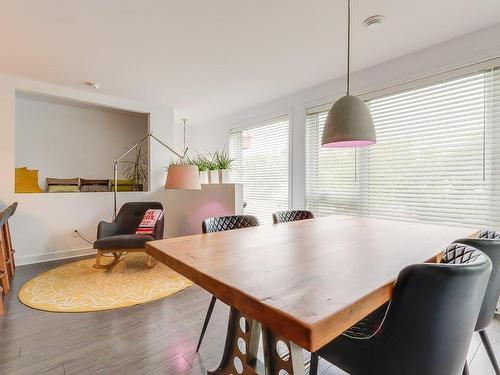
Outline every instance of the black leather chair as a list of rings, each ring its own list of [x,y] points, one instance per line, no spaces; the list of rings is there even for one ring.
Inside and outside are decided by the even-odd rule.
[[[494,316],[495,309],[500,296],[500,232],[488,230],[480,233],[479,238],[468,238],[460,239],[454,242],[475,247],[487,255],[492,260],[492,271],[479,316],[475,329],[479,334],[496,374],[500,375],[500,369],[486,331],[487,326],[490,324]],[[468,374],[467,365],[463,373]]]
[[[305,220],[314,218],[313,212],[305,210],[289,210],[287,211],[277,211],[272,214],[274,224],[282,223],[287,222]]]
[[[247,215],[237,215],[233,216],[226,216],[207,218],[202,223],[202,229],[203,233],[210,233],[245,228],[259,226],[259,221],[255,216]],[[198,342],[196,352],[198,352],[201,345],[217,299],[213,294],[206,315]]]
[[[147,235],[136,235],[135,233],[144,216],[145,212],[149,209],[163,209],[161,202],[130,202],[124,204],[120,209],[114,221],[109,223],[102,221],[98,224],[97,239],[94,243],[94,247],[97,251],[95,268],[107,268],[111,267],[117,263],[122,255],[127,252],[136,252],[145,251],[145,243],[154,240],[162,239],[164,228],[164,217],[156,223],[153,236]],[[102,264],[101,259],[110,253],[115,258],[111,263]]]
[[[492,268],[490,259],[475,248],[460,244],[452,244],[445,251],[442,264],[417,264],[409,266],[402,270],[395,285],[392,299],[388,305],[374,312],[318,351],[311,359],[312,374],[317,374],[317,359],[319,355],[352,375],[454,375],[462,372],[471,339]]]

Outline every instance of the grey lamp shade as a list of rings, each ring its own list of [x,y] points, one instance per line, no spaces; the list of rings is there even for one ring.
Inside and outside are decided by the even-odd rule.
[[[322,137],[322,147],[357,147],[370,145],[376,143],[376,136],[373,121],[369,110],[365,103],[357,97],[352,95],[346,95],[338,100],[332,107],[327,116],[324,127]]]

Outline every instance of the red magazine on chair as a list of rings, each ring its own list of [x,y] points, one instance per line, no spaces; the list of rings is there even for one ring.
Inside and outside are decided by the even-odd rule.
[[[158,209],[148,209],[144,215],[144,216],[136,231],[135,235],[154,235],[154,229],[158,220],[161,220],[164,214],[164,210]]]

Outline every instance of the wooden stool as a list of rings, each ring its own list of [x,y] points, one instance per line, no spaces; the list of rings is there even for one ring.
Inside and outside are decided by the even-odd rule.
[[[9,276],[11,279],[14,275],[16,266],[15,265],[14,255],[15,251],[12,246],[12,241],[9,226],[8,219],[4,224],[2,228],[2,232],[1,234],[3,241],[6,245],[6,260],[8,271]]]
[[[2,294],[5,295],[10,291],[10,281],[14,275],[15,271],[14,251],[12,247],[12,241],[9,226],[9,219],[15,212],[17,208],[17,202],[15,202],[0,213],[0,283],[3,289]]]
[[[5,221],[3,218],[0,218],[1,231],[0,236],[0,282],[3,289],[3,295],[6,295],[9,291],[10,287],[9,264],[7,261],[8,257],[7,256],[8,251],[6,242],[4,236],[4,231],[3,229]]]
[[[4,314],[3,295],[3,290],[1,286],[0,288],[0,316]]]

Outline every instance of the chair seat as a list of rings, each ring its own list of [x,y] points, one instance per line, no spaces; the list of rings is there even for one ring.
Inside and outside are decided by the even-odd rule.
[[[155,240],[154,237],[147,235],[139,235],[132,234],[128,235],[120,235],[107,237],[99,239],[94,242],[94,249],[122,249],[141,248],[145,248],[145,243],[151,241]]]
[[[344,330],[343,335],[352,338],[357,338],[361,339],[368,338],[372,336],[377,332],[381,325],[383,321],[388,305],[387,303],[367,316],[345,331]]]
[[[389,303],[387,303],[382,306],[345,331],[338,337],[318,351],[319,356],[330,362],[334,363],[340,368],[347,372],[355,374],[366,373],[365,369],[371,367],[366,363],[372,363],[373,359],[372,353],[374,348],[371,345],[372,338],[382,325]]]

